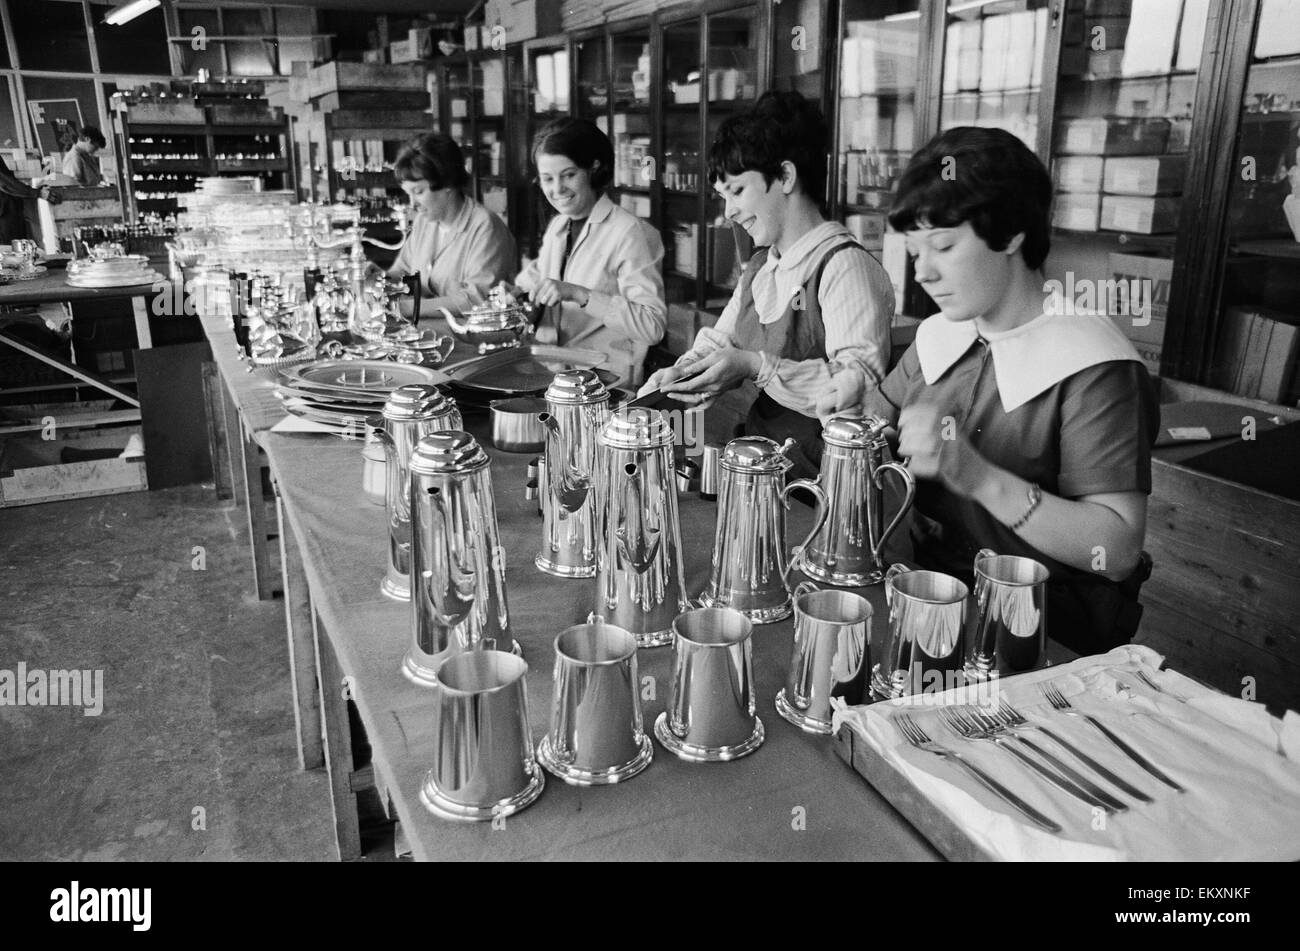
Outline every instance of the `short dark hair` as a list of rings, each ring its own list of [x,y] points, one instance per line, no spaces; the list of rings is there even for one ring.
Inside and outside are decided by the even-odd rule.
[[[782,163],[788,161],[794,165],[802,191],[820,206],[825,203],[826,167],[830,131],[818,106],[797,92],[769,91],[762,96],[749,111],[727,118],[721,125],[710,147],[708,162],[709,182],[714,184],[725,175],[737,175],[747,171],[760,171],[769,186],[780,175]]]
[[[415,137],[403,146],[394,162],[393,169],[395,177],[400,181],[426,181],[432,189],[453,188],[463,188],[468,184],[469,178],[461,148],[450,136],[439,132],[428,132]]]
[[[1035,153],[1013,134],[997,128],[957,127],[940,133],[915,154],[899,181],[894,206],[887,219],[896,231],[907,231],[918,227],[954,227],[968,220],[976,234],[994,251],[1004,250],[1015,235],[1024,233],[1021,253],[1030,270],[1041,268],[1050,248],[1050,212],[1052,185],[1049,173]]]
[[[81,129],[80,136],[81,140],[90,142],[94,147],[102,149],[106,147],[106,139],[99,128],[92,126],[86,126]]]
[[[553,120],[541,128],[535,136],[531,156],[535,167],[538,155],[543,154],[562,156],[571,160],[574,164],[590,173],[591,186],[599,194],[612,182],[614,170],[614,150],[609,138],[591,120],[568,117]]]

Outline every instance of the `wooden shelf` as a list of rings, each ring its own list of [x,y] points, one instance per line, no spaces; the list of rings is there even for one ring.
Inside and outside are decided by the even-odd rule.
[[[1229,253],[1250,256],[1292,260],[1300,259],[1300,242],[1284,238],[1240,241],[1230,244]]]

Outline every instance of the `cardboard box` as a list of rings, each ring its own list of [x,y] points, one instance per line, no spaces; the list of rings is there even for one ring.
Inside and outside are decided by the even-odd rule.
[[[479,25],[466,25],[463,32],[464,38],[464,44],[466,51],[477,51],[480,47],[480,41],[481,37]]]
[[[1052,219],[1052,226],[1066,230],[1081,231],[1097,231],[1100,223],[1100,209],[1101,197],[1100,193],[1081,193],[1063,193],[1056,195],[1053,202]]]
[[[1106,302],[1107,311],[1127,337],[1136,344],[1162,345],[1167,318],[1173,267],[1173,259],[1134,254],[1112,253],[1108,255],[1109,269],[1116,286],[1113,290],[1116,296]],[[1149,310],[1150,322],[1145,322],[1145,312],[1135,318],[1134,312]],[[1139,285],[1135,294],[1134,281]]]
[[[389,49],[389,54],[390,62],[395,64],[409,62],[418,60],[419,56],[417,55],[415,46],[409,39],[404,39],[390,44]]]
[[[344,91],[362,91],[382,89],[407,90],[424,90],[426,69],[422,64],[414,63],[388,65],[335,61],[313,68],[309,74],[309,96],[313,99],[330,93]]]
[[[1170,233],[1176,230],[1181,200],[1176,197],[1143,197],[1104,195],[1102,199],[1100,226],[1102,230],[1152,234]]]
[[[1185,154],[1141,157],[1114,157],[1105,160],[1103,189],[1106,193],[1125,195],[1148,196],[1178,194],[1182,192],[1187,163]]]
[[[512,44],[535,38],[553,35],[562,32],[560,0],[518,0],[512,3],[503,4],[484,20],[489,28],[499,25],[505,28],[505,43]],[[495,17],[500,16],[499,24]]]
[[[1057,154],[1107,155],[1159,155],[1164,153],[1169,134],[1169,121],[1162,118],[1089,117],[1058,121],[1056,130]]]
[[[433,59],[435,47],[434,32],[432,28],[425,27],[423,28],[410,28],[407,39],[411,47],[414,59]]]
[[[1098,193],[1102,190],[1103,172],[1105,161],[1101,156],[1066,156],[1054,156],[1052,170],[1055,189],[1059,192],[1075,192]]]

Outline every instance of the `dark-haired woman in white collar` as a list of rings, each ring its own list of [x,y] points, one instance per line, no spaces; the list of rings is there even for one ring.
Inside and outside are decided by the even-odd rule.
[[[1068,316],[1050,294],[1041,269],[1049,248],[1050,177],[1042,164],[1017,138],[1001,130],[966,127],[945,131],[917,153],[902,177],[890,223],[905,235],[917,280],[941,310],[920,325],[915,342],[878,388],[865,393],[860,409],[889,418],[899,428],[899,452],[919,480],[913,543],[919,564],[970,580],[974,556],[980,548],[1037,559],[1048,568],[1048,634],[1084,654],[1104,650],[1131,639],[1141,613],[1135,594],[1150,567],[1141,562],[1151,478],[1150,454],[1160,413],[1147,372],[1130,343],[1106,315]]]

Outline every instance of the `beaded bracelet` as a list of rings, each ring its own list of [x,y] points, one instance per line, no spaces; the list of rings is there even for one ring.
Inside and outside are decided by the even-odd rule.
[[[1013,531],[1019,531],[1027,522],[1042,501],[1042,493],[1040,487],[1035,483],[1031,483],[1027,491],[1028,503],[1027,508],[1021,517],[1013,524],[1008,527]]]

